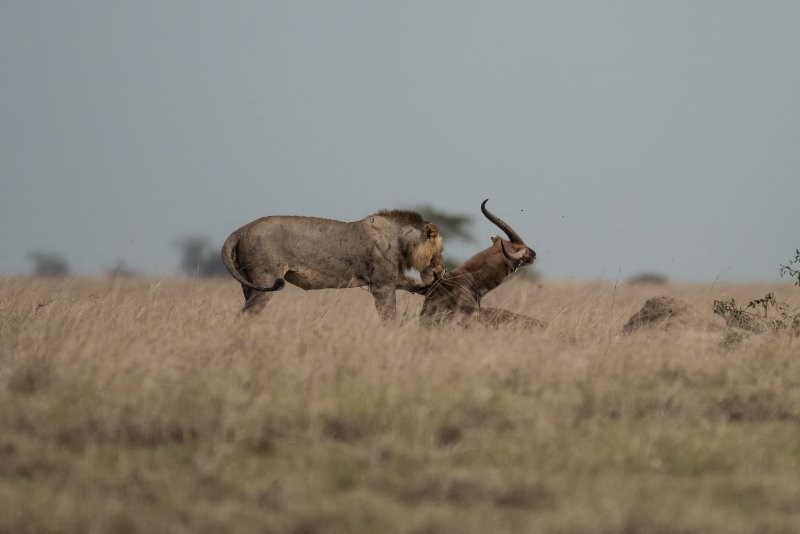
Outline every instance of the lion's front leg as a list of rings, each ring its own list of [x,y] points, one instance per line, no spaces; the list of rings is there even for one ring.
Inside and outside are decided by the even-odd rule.
[[[396,315],[396,301],[395,288],[391,285],[381,285],[383,286],[373,287],[370,288],[374,299],[376,308],[381,319],[385,321],[391,321],[395,319]]]
[[[373,263],[370,278],[369,289],[373,296],[378,313],[382,320],[387,321],[395,320],[396,315],[396,300],[395,289],[400,285],[398,280],[396,263],[387,259],[391,255],[380,248],[376,242],[371,252]]]
[[[405,275],[397,281],[396,289],[404,290],[412,293],[421,294],[425,294],[430,287],[432,283],[425,283],[419,280],[413,278],[407,275]]]

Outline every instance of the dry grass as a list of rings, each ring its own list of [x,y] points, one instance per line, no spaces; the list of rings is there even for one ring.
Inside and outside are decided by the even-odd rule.
[[[787,335],[750,336],[739,343],[722,343],[723,334],[700,328],[619,335],[622,324],[650,297],[665,293],[688,301],[712,319],[711,301],[731,297],[744,302],[768,292],[800,309],[800,290],[790,287],[659,287],[545,283],[542,287],[513,279],[485,300],[550,322],[544,331],[421,329],[414,323],[422,298],[401,294],[399,309],[409,319],[401,326],[380,325],[370,296],[361,290],[302,292],[291,287],[276,296],[259,319],[239,319],[240,291],[233,281],[65,280],[0,279],[0,532],[649,532],[795,532],[800,522],[800,340]]]

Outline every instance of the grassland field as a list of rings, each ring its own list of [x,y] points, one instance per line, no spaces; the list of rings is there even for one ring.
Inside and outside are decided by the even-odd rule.
[[[485,304],[531,315],[549,323],[544,330],[420,328],[415,321],[423,298],[398,292],[399,324],[381,324],[369,293],[358,289],[305,292],[288,286],[255,318],[238,317],[242,291],[231,280],[1,278],[0,283],[0,533],[84,532],[89,533],[337,533],[341,532],[462,533],[701,533],[800,532],[800,339],[787,335],[747,335],[737,344],[723,343],[724,332],[699,329],[645,330],[623,337],[620,327],[650,296],[669,295],[686,300],[712,321],[711,301],[731,297],[744,302],[770,292],[800,311],[800,289],[792,286],[663,286],[511,280],[486,297]]]

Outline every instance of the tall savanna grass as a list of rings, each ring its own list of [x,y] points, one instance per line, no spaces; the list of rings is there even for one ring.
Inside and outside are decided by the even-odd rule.
[[[416,324],[422,297],[398,293],[398,324],[380,324],[370,294],[358,289],[305,292],[289,287],[275,296],[260,317],[238,317],[242,293],[233,281],[116,280],[5,278],[0,287],[0,532],[696,532],[796,532],[800,521],[800,341],[789,335],[750,335],[738,343],[725,343],[725,330],[703,327],[620,334],[622,325],[650,297],[665,293],[688,301],[712,323],[711,301],[731,297],[745,302],[769,291],[800,310],[800,291],[790,286],[639,286],[510,280],[484,301],[545,320],[549,326],[541,331],[425,329]]]

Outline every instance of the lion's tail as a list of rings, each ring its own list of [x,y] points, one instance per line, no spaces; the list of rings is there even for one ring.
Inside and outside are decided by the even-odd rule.
[[[237,263],[236,255],[240,237],[238,230],[229,236],[223,245],[221,253],[223,263],[228,271],[234,279],[243,285],[257,291],[277,291],[284,287],[285,283],[284,278],[278,278],[271,287],[263,287],[255,285],[244,277],[239,270],[238,261]]]

